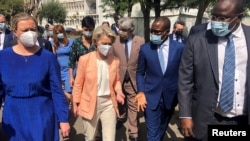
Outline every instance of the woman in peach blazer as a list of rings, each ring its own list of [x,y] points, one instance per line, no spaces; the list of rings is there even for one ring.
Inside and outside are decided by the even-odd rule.
[[[75,116],[79,115],[83,118],[83,123],[85,138],[86,141],[95,140],[98,133],[99,123],[101,123],[102,127],[102,135],[103,141],[115,141],[116,121],[117,115],[119,118],[119,114],[117,106],[117,102],[124,103],[124,95],[122,91],[119,73],[119,60],[112,55],[112,53],[109,53],[111,46],[115,40],[115,34],[110,28],[99,26],[94,30],[92,39],[93,43],[97,49],[93,52],[87,54],[80,57],[77,70],[75,81],[73,89],[73,111]]]

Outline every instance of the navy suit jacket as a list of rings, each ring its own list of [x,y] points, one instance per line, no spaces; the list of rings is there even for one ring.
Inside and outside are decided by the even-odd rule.
[[[119,33],[119,32],[116,27],[115,23],[111,25],[111,28],[115,33],[117,36]]]
[[[187,38],[188,37],[182,36],[181,40],[183,41],[181,42],[185,44],[187,40]],[[170,40],[174,40],[173,37],[174,39],[174,34],[173,36],[174,33],[171,34],[169,34],[169,38]]]
[[[12,45],[11,42],[13,39],[14,41],[14,37],[13,32],[12,32],[8,29],[5,30],[5,35],[4,40],[3,49]]]
[[[162,72],[159,60],[158,58],[157,45],[151,43],[151,42],[143,44],[141,47],[139,54],[138,61],[138,65],[136,75],[137,88],[138,92],[144,92],[147,102],[147,108],[156,109],[159,103],[161,98],[163,98],[165,108],[170,109],[174,108],[177,104],[177,93],[178,89],[177,85],[178,77],[178,70],[180,61],[184,46],[185,45],[176,41],[170,40],[168,57],[168,61],[167,68],[164,74]]]

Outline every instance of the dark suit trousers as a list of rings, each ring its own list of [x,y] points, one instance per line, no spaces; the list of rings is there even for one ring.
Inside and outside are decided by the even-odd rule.
[[[128,120],[127,124],[129,136],[133,138],[137,138],[138,136],[138,119],[137,106],[135,102],[134,101],[136,94],[135,89],[134,89],[131,81],[127,81],[129,82],[123,82],[123,92],[126,97],[126,99],[125,104],[121,106],[120,104],[119,108],[120,114],[124,121],[124,119],[126,119]]]
[[[161,99],[159,104],[157,108],[153,110],[149,108],[146,108],[145,113],[145,118],[147,129],[147,135],[148,141],[162,141],[165,135],[165,133],[168,127],[168,125],[172,116],[174,112],[174,108],[172,109],[167,109],[164,107],[164,103],[163,99]]]
[[[246,116],[240,116],[232,118],[230,118],[224,117],[216,113],[215,113],[213,118],[210,124],[211,125],[248,125],[248,117]],[[205,137],[201,139],[189,138],[185,138],[184,141],[208,141],[208,135],[205,135]]]

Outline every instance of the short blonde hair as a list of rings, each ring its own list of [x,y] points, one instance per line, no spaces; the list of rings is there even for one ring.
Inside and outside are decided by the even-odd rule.
[[[112,44],[113,44],[116,38],[116,34],[111,30],[112,29],[104,26],[98,26],[93,32],[92,38],[92,42],[95,43],[95,41],[98,41],[100,39],[101,35],[105,35],[109,37],[110,39],[111,37]]]
[[[37,22],[36,19],[27,13],[23,12],[19,12],[21,13],[18,13],[13,17],[12,24],[11,23],[12,30],[16,30],[17,28],[18,23],[23,20],[30,20],[30,19],[34,21],[37,26]]]

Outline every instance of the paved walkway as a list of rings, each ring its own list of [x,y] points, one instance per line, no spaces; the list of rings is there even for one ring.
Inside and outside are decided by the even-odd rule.
[[[166,133],[164,140],[165,141],[182,141],[183,137],[180,133],[179,130],[178,110],[179,109],[176,109],[176,111],[170,122],[169,128]],[[70,120],[71,124],[72,122],[70,137],[68,138],[62,139],[59,141],[84,141],[84,136],[82,132],[82,122],[81,118],[73,118],[73,115]],[[116,141],[129,141],[126,127],[126,123],[125,122],[124,126],[117,130]],[[147,141],[146,136],[146,127],[145,122],[143,116],[140,117],[139,132],[139,136],[140,136],[139,140],[142,141]],[[2,110],[0,110],[0,121],[1,123],[2,114]],[[1,134],[0,136],[0,141],[1,139]]]
[[[178,108],[176,108],[176,111],[170,122],[169,128],[166,133],[164,140],[165,141],[182,141],[183,139],[183,137],[179,131],[179,125],[178,112]],[[64,141],[84,141],[84,136],[82,132],[82,122],[81,118],[77,118],[77,119],[72,118],[70,123],[74,123],[72,127],[71,134],[69,139],[64,139]],[[117,129],[116,140],[117,141],[129,141],[126,126],[126,122],[118,131]],[[142,141],[147,141],[146,136],[146,127],[145,123],[144,118],[143,116],[140,117],[139,132],[139,136],[140,136],[139,140]]]

